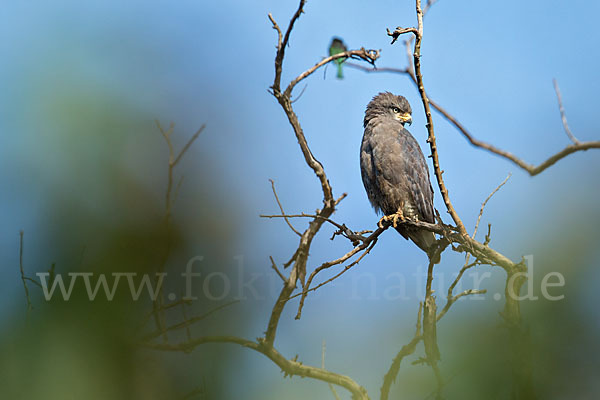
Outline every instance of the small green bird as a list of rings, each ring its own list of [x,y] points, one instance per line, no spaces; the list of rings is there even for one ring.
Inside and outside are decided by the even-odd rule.
[[[329,50],[329,54],[330,56],[347,51],[347,48],[340,37],[334,37],[330,45]],[[339,58],[333,61],[337,64],[337,79],[343,79],[342,63],[343,64],[347,58]]]

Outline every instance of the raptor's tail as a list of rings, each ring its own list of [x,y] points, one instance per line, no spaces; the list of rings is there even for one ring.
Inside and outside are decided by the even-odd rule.
[[[424,230],[411,230],[407,232],[400,232],[404,236],[409,238],[420,248],[427,253],[428,257],[437,265],[440,261],[440,254],[435,254],[437,249],[435,236],[433,232],[428,231]]]

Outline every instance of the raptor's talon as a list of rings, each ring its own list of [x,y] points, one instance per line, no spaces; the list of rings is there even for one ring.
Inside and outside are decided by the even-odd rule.
[[[381,228],[383,228],[383,221],[387,222],[391,221],[394,228],[397,228],[398,222],[398,221],[402,222],[406,220],[401,210],[399,210],[395,213],[390,215],[385,215],[379,220],[378,225]]]

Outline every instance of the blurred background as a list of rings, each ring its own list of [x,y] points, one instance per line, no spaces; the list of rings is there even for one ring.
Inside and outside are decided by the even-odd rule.
[[[156,352],[136,344],[152,327],[148,295],[132,300],[124,278],[111,302],[101,293],[91,302],[80,279],[67,302],[58,296],[46,301],[40,288],[27,280],[32,310],[28,309],[20,268],[33,280],[51,268],[68,282],[68,273],[115,273],[152,274],[164,264],[166,292],[180,300],[186,288],[181,275],[190,259],[194,261],[193,304],[168,311],[171,324],[236,301],[192,326],[191,336],[228,334],[253,339],[262,336],[281,283],[270,267],[270,255],[280,266],[291,257],[299,241],[282,220],[263,220],[258,214],[278,213],[268,179],[273,179],[286,212],[312,212],[321,206],[320,185],[304,161],[285,115],[267,90],[273,81],[276,34],[266,16],[270,12],[283,28],[297,7],[297,1],[102,1],[5,2],[0,30],[0,173],[2,217],[0,247],[4,274],[0,284],[1,397],[29,399],[274,399],[333,398],[326,384],[308,379],[283,379],[280,369],[262,355],[234,345],[203,345],[189,354]],[[534,378],[539,399],[594,398],[600,395],[598,288],[600,284],[598,238],[600,156],[595,150],[573,154],[534,178],[505,160],[472,147],[438,114],[434,114],[441,163],[454,205],[471,232],[482,201],[511,172],[513,177],[490,201],[483,216],[480,240],[488,222],[493,224],[491,246],[516,261],[525,255],[533,272],[530,283],[534,299],[522,302],[523,317],[531,336]],[[570,143],[562,127],[552,79],[558,79],[571,129],[581,141],[598,140],[597,107],[600,32],[596,27],[600,4],[582,1],[478,2],[442,0],[426,15],[422,62],[427,93],[469,128],[475,136],[537,164]],[[283,355],[313,365],[321,365],[322,345],[326,343],[325,367],[356,379],[375,399],[394,354],[413,336],[418,304],[424,294],[426,258],[417,248],[389,230],[360,265],[308,297],[301,320],[294,320],[297,301],[290,302],[282,317],[276,343]],[[336,196],[348,193],[333,218],[355,230],[372,229],[377,220],[362,187],[358,159],[365,105],[381,90],[405,95],[414,107],[412,131],[428,155],[424,117],[417,92],[406,75],[368,74],[346,66],[343,80],[336,79],[334,65],[312,75],[295,89],[296,97],[307,84],[295,107],[314,155],[323,163]],[[511,389],[506,333],[501,324],[504,271],[482,266],[463,279],[462,290],[478,285],[489,293],[459,301],[437,326],[447,398],[509,398]],[[349,47],[382,49],[378,66],[404,68],[407,59],[401,43],[392,47],[384,29],[415,25],[414,1],[309,1],[293,32],[284,65],[283,85],[327,55],[331,37],[340,35]],[[166,127],[174,121],[173,143],[177,152],[203,123],[207,126],[174,171],[177,190],[170,236],[164,226],[168,148],[154,121]],[[392,391],[392,398],[431,399],[435,381],[430,369],[409,364],[424,353],[421,347],[404,363]],[[308,269],[346,253],[351,245],[342,239],[328,240],[334,230],[326,225],[313,243]],[[441,306],[447,289],[465,260],[449,251],[438,268],[434,286]],[[564,275],[565,285],[548,291],[560,301],[549,301],[541,295],[541,281],[552,271]],[[187,339],[183,330],[169,336],[174,343]],[[23,230],[22,265],[19,259],[19,231]],[[308,221],[293,221],[302,231]],[[436,192],[436,208],[445,209]]]

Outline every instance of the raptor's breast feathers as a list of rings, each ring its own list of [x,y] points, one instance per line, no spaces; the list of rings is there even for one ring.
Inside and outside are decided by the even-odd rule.
[[[433,202],[433,193],[430,181],[428,168],[423,154],[418,144],[412,135],[399,124],[387,123],[383,122],[366,128],[361,149],[361,167],[363,182],[370,201],[375,208],[387,215],[395,213],[400,206],[406,212],[406,216],[428,222],[434,223]]]

